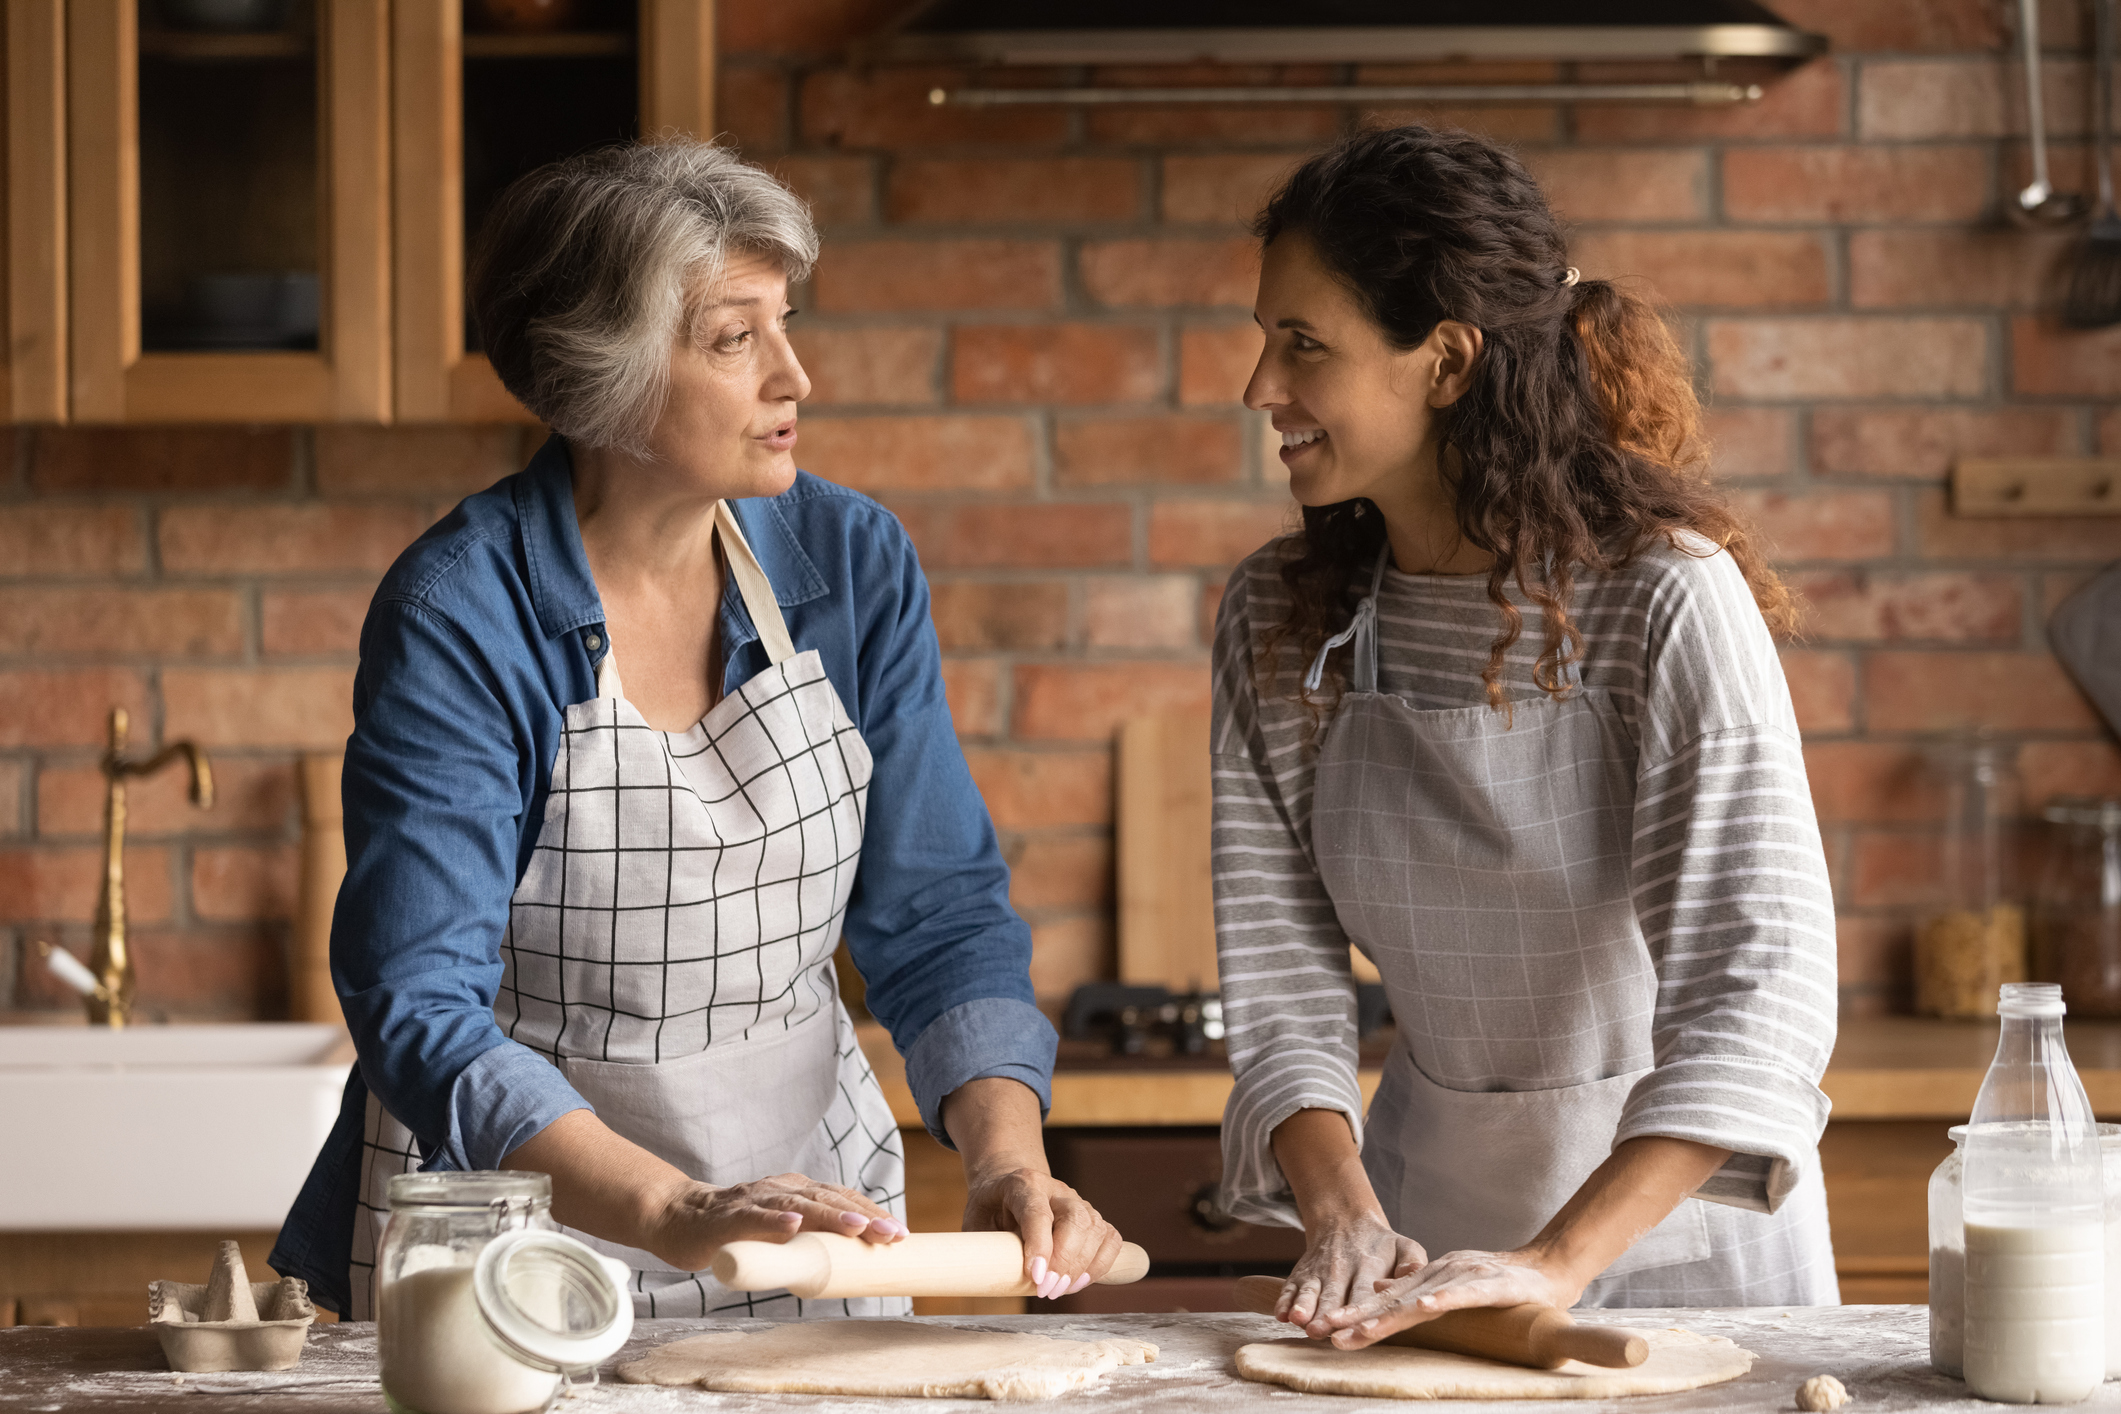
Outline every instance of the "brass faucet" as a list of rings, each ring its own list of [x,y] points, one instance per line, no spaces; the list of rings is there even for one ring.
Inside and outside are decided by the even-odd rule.
[[[127,820],[127,777],[152,775],[181,754],[188,762],[190,773],[189,798],[201,810],[213,807],[213,782],[210,764],[204,752],[191,741],[173,742],[146,760],[126,760],[121,754],[127,746],[129,714],[121,707],[112,709],[109,725],[109,746],[99,765],[106,780],[104,871],[96,918],[96,938],[89,966],[97,985],[83,996],[90,1024],[122,1029],[131,1019],[136,980],[134,960],[127,943],[123,851]]]

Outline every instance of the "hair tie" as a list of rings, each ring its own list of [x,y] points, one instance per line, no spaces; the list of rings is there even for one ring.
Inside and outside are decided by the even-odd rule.
[[[1560,283],[1565,287],[1574,287],[1580,279],[1580,271],[1575,267],[1568,267]]]

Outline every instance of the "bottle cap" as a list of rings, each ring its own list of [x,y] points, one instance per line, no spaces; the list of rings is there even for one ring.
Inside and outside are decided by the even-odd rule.
[[[635,1314],[626,1288],[627,1268],[615,1259],[606,1258],[573,1237],[543,1229],[520,1229],[497,1235],[481,1249],[473,1271],[473,1291],[480,1312],[501,1344],[526,1365],[568,1376],[592,1370],[624,1346],[632,1331]]]
[[[2064,1016],[2066,1009],[2060,985],[2053,983],[2007,983],[2000,986],[1998,1015],[2007,1018],[2047,1018]]]

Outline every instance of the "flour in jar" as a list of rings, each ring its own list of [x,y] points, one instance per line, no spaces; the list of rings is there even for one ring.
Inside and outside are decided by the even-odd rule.
[[[1964,1368],[1970,1390],[1985,1398],[2017,1403],[2074,1403],[2087,1397],[2103,1380],[2106,1367],[2105,1236],[2102,1224],[2009,1225],[1967,1222],[1964,1299]]]
[[[422,1414],[522,1414],[543,1409],[553,1394],[559,1376],[521,1364],[497,1343],[478,1308],[473,1289],[473,1270],[446,1247],[416,1247],[407,1252],[398,1276],[381,1284],[378,1319],[382,1385],[395,1405]],[[434,1264],[422,1265],[423,1254]]]

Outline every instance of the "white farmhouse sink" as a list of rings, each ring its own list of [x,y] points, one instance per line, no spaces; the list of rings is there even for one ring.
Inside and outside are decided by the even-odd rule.
[[[261,1024],[100,1028],[0,1026],[0,1230],[213,1230],[224,1233],[271,1231],[280,1226],[338,1112],[351,1057],[343,1029],[329,1024]]]

